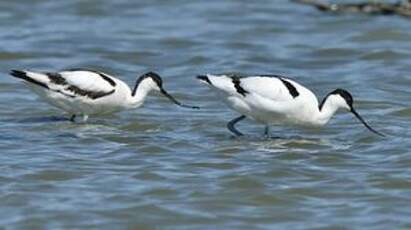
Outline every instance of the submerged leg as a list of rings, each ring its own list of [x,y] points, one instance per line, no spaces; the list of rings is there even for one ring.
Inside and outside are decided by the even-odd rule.
[[[243,134],[236,129],[235,129],[234,125],[238,122],[244,119],[245,118],[247,118],[243,115],[240,116],[236,118],[235,118],[229,122],[227,124],[227,128],[233,133],[237,136],[243,136]]]
[[[267,124],[267,126],[265,126],[264,136],[267,138],[271,137],[270,136],[270,132],[269,134],[270,131],[270,128]]]
[[[74,113],[70,118],[71,123],[72,122],[75,122],[76,115]]]
[[[82,121],[85,122],[87,121],[88,117],[88,115],[84,114],[83,113]]]

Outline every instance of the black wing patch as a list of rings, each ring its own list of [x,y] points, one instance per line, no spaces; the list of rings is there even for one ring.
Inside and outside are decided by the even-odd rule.
[[[116,85],[115,81],[105,74],[101,72],[95,70],[84,68],[73,68],[65,70],[68,71],[85,71],[92,72],[99,75],[101,77],[106,81],[112,86],[116,86]]]
[[[236,76],[231,76],[232,80],[233,83],[235,88],[238,93],[245,97],[249,92],[245,90],[245,89],[241,87],[240,82],[241,84],[240,78]]]
[[[115,87],[116,85],[115,81],[113,80],[105,74],[103,73],[99,73],[100,76],[105,80],[112,86]]]
[[[81,89],[79,87],[72,85],[69,86],[65,89],[68,90],[72,92],[77,95],[84,96],[86,96],[94,100],[102,97],[107,96],[115,92],[115,90],[114,89],[108,92],[98,91],[89,91]]]
[[[70,85],[62,75],[58,73],[45,73],[48,77],[51,83],[58,85],[60,85],[65,86],[65,90],[72,92],[76,95],[89,97],[90,98],[94,100],[102,97],[107,96],[115,92],[115,89],[112,90],[108,92],[100,91],[91,91],[85,90],[73,85]],[[66,96],[74,98],[75,96],[65,93],[60,90],[53,90]]]
[[[53,83],[59,85],[67,85],[66,79],[61,76],[61,74],[57,73],[53,73],[47,72],[49,73],[45,73],[48,77],[51,83]]]
[[[293,98],[295,98],[299,96],[299,93],[294,85],[288,81],[283,79],[284,78],[279,78],[286,87],[291,95],[292,95]]]
[[[27,76],[27,75],[25,71],[17,70],[11,70],[10,75],[15,76],[13,77],[19,78],[26,81],[39,86],[43,87],[47,89],[49,89],[49,87],[45,84],[41,82],[35,80]]]
[[[294,98],[298,97],[300,94],[294,85],[290,82],[284,79],[283,77],[284,76],[272,74],[274,75],[265,74],[259,75],[257,74],[252,76],[269,77],[278,78],[284,84],[288,90],[291,96]],[[237,92],[242,95],[245,96],[250,92],[247,91],[241,87],[240,75],[234,74],[229,74],[228,76],[232,78],[232,81]]]

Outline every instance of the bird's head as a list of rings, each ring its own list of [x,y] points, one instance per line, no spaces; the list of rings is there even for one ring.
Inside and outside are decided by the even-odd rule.
[[[138,77],[135,86],[132,92],[132,96],[135,96],[138,90],[143,90],[147,92],[151,91],[152,90],[158,91],[170,100],[177,105],[182,107],[198,109],[200,107],[194,106],[190,106],[183,104],[178,101],[166,91],[163,87],[163,83],[162,79],[157,73],[153,72],[148,72]]]
[[[343,89],[336,89],[328,94],[325,100],[328,100],[330,104],[337,108],[341,108],[345,109],[353,114],[366,128],[375,133],[381,136],[385,136],[383,134],[377,131],[368,125],[365,121],[354,108],[353,103],[354,105],[354,101],[352,96],[347,90]],[[320,107],[321,110],[321,106],[325,103],[322,103]]]
[[[135,94],[137,90],[145,89],[146,90],[150,90],[161,91],[163,82],[162,81],[161,77],[156,73],[154,72],[148,72],[142,75],[137,78],[135,86],[133,92],[133,94]]]
[[[345,109],[349,111],[353,110],[353,103],[354,101],[352,96],[347,90],[341,89],[337,89],[329,93],[327,97],[330,102],[336,107]]]

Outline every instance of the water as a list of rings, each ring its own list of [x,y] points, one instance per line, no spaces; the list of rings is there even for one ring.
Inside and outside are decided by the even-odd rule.
[[[147,229],[156,228],[177,229],[272,229],[336,228],[411,229],[411,155],[410,151],[411,89],[411,41],[410,20],[399,17],[378,17],[363,15],[331,15],[285,1],[126,1],[82,1],[20,0],[0,2],[0,69],[3,76],[0,81],[0,170],[0,225],[12,228],[112,228]],[[198,74],[223,72],[290,74],[321,97],[339,86],[353,92],[357,109],[373,127],[388,135],[383,139],[367,131],[351,114],[340,114],[321,130],[301,130],[290,127],[272,127],[273,135],[283,137],[275,141],[262,138],[263,127],[250,121],[239,123],[238,128],[249,135],[234,139],[225,127],[226,122],[238,115],[216,100],[212,93],[193,78]],[[73,124],[62,120],[61,112],[42,102],[22,84],[8,76],[9,69],[57,70],[70,67],[87,67],[107,71],[132,85],[137,76],[147,71],[156,71],[163,76],[166,88],[184,102],[201,105],[203,109],[195,111],[176,107],[160,96],[152,95],[143,108],[105,117],[92,117],[88,124]]]

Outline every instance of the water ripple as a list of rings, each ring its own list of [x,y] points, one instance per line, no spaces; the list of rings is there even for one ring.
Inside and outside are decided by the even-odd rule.
[[[45,0],[0,2],[0,38],[2,45],[0,52],[0,67],[4,75],[0,83],[0,143],[1,147],[0,224],[12,228],[108,228],[150,229],[158,227],[172,229],[254,229],[357,228],[410,228],[410,150],[410,49],[409,21],[403,18],[354,15],[329,15],[288,2],[274,4],[269,1],[215,1],[211,4],[198,1],[131,1],[127,0],[91,2],[77,0],[64,2]],[[384,139],[366,130],[351,114],[337,114],[327,126],[320,129],[301,129],[279,126],[272,128],[273,139],[262,137],[263,126],[248,120],[238,125],[247,136],[236,138],[226,129],[226,123],[238,114],[231,111],[194,78],[197,74],[223,72],[284,74],[306,85],[321,97],[337,87],[348,88],[354,96],[357,109],[373,127],[388,135]],[[157,71],[163,76],[165,87],[181,100],[202,106],[201,110],[195,111],[178,108],[159,95],[151,95],[142,108],[109,116],[91,117],[87,124],[73,124],[59,111],[42,102],[23,85],[7,75],[10,69],[58,70],[78,66],[103,70],[133,85],[137,76],[147,71]]]

